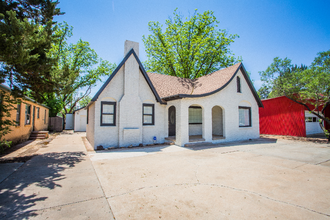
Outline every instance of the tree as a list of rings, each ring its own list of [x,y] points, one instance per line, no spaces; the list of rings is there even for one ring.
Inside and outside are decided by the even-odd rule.
[[[275,97],[283,95],[295,102],[303,106],[313,114],[320,118],[319,123],[329,141],[330,141],[330,131],[324,127],[325,122],[330,126],[330,118],[325,117],[324,113],[326,108],[330,105],[330,50],[318,53],[318,55],[314,60],[312,64],[309,68],[303,65],[299,66],[291,64],[291,60],[287,58],[283,59],[277,58],[279,57],[274,58],[274,62],[264,71],[259,72],[262,81],[264,81],[263,86],[271,89],[269,97]]]
[[[84,107],[88,105],[92,98],[88,95],[89,96],[86,96],[79,101],[79,105],[80,107]]]
[[[50,48],[52,43],[57,40],[53,34],[53,16],[62,14],[57,7],[58,1],[46,0],[4,0],[0,2],[0,49],[0,83],[8,82],[12,90],[12,95],[18,96],[27,91],[30,90],[33,97],[36,101],[41,101],[41,97],[34,91],[51,91],[55,85],[52,81],[50,73],[52,66],[55,61],[47,56],[47,53]]]
[[[72,27],[69,27],[67,23],[57,25],[55,34],[61,39],[53,45],[50,51],[50,56],[58,61],[53,68],[51,74],[52,78],[57,85],[59,85],[55,92],[51,93],[44,93],[44,101],[51,109],[50,117],[55,116],[63,109],[62,114],[64,118],[66,113],[72,113],[76,105],[80,100],[89,95],[93,86],[95,86],[96,82],[100,81],[102,76],[110,75],[116,66],[116,65],[104,60],[100,59],[94,50],[90,48],[89,43],[80,39],[76,44],[69,44],[65,41],[72,36]],[[84,93],[78,93],[80,89],[84,89]]]
[[[177,8],[174,12],[174,18],[169,18],[165,23],[167,27],[165,32],[162,31],[162,25],[158,22],[149,22],[149,31],[152,33],[147,37],[143,36],[143,40],[146,49],[148,60],[144,63],[147,70],[169,75],[193,79],[197,78],[233,64],[237,61],[234,57],[229,48],[230,45],[238,35],[228,35],[226,30],[218,29],[218,22],[212,11],[207,11],[202,14],[198,14],[196,9],[194,15],[185,21],[183,20],[181,15],[177,14]]]
[[[4,135],[10,132],[10,127],[15,125],[15,121],[9,119],[11,109],[15,109],[14,105],[18,97],[23,97],[24,94],[28,92],[32,95],[34,99],[40,102],[41,98],[36,91],[41,92],[48,92],[53,90],[54,86],[50,74],[52,66],[55,61],[47,56],[47,53],[51,47],[52,43],[57,40],[53,35],[53,16],[63,14],[57,7],[58,1],[48,0],[0,0],[0,84],[6,82],[10,84],[11,92],[1,92],[0,119],[0,145],[7,145],[10,143],[2,139]]]

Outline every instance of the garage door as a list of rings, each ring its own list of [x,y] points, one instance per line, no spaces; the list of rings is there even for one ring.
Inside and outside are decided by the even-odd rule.
[[[306,131],[306,135],[313,134],[323,133],[323,132],[318,122],[319,118],[312,114],[307,111],[305,111],[305,115]]]

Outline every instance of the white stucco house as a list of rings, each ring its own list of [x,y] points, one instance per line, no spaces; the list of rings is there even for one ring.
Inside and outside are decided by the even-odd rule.
[[[124,147],[151,144],[155,142],[164,143],[168,138],[174,142],[181,147],[190,142],[202,141],[215,143],[259,138],[259,115],[258,110],[262,104],[250,80],[242,63],[237,64],[194,80],[159,74],[146,72],[139,59],[139,44],[131,41],[125,41],[124,58],[109,78],[99,90],[87,106],[87,139],[95,149],[101,145],[105,148],[112,147]]]

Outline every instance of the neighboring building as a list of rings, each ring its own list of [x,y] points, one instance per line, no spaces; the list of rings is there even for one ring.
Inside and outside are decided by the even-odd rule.
[[[138,57],[139,51],[138,42],[125,41],[125,57],[87,106],[87,138],[94,148],[100,145],[106,148],[111,147],[123,147],[165,142],[166,138],[173,140],[177,145],[182,146],[189,142],[202,141],[215,143],[228,141],[245,140],[259,137],[259,108],[262,104],[244,68],[243,64],[239,63],[195,80],[185,79],[177,77],[152,73],[146,73]]]
[[[21,99],[21,103],[14,105],[17,109],[10,112],[12,119],[17,121],[17,125],[11,127],[11,133],[4,135],[4,139],[8,141],[12,141],[14,144],[20,142],[28,140],[32,131],[44,131],[48,130],[48,121],[49,109],[47,106],[40,104],[36,102],[32,99],[26,97]],[[0,84],[0,89],[6,92],[10,93],[11,91],[9,87]]]
[[[259,109],[260,134],[283,135],[295,136],[306,137],[306,135],[321,133],[323,132],[318,122],[319,118],[312,114],[303,106],[295,102],[284,96],[275,98],[262,100],[264,107]],[[325,116],[330,118],[330,106],[328,106],[325,112]],[[325,124],[326,129],[330,129],[329,125]]]
[[[83,108],[78,109],[74,111],[73,110],[74,120],[74,131],[83,132],[87,131],[86,130],[87,120],[87,111],[84,106]]]
[[[74,128],[74,114],[72,113],[66,113],[65,117],[64,128],[66,130],[73,130]]]

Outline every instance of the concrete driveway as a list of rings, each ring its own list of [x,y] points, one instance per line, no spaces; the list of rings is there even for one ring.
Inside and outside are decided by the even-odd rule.
[[[306,142],[297,142],[285,140],[260,139],[252,141],[223,144],[216,146],[185,148],[174,146],[106,151],[89,154],[113,213],[116,219],[330,219],[330,146],[325,144],[317,144]]]
[[[177,146],[159,146],[143,148],[132,148],[107,151],[87,152],[82,140],[83,133],[68,135],[60,135],[47,145],[39,149],[36,156],[24,164],[17,164],[10,175],[0,181],[0,219],[159,219],[330,219],[330,145],[285,140],[265,139],[201,147],[182,148]],[[8,166],[0,164],[0,169]]]

